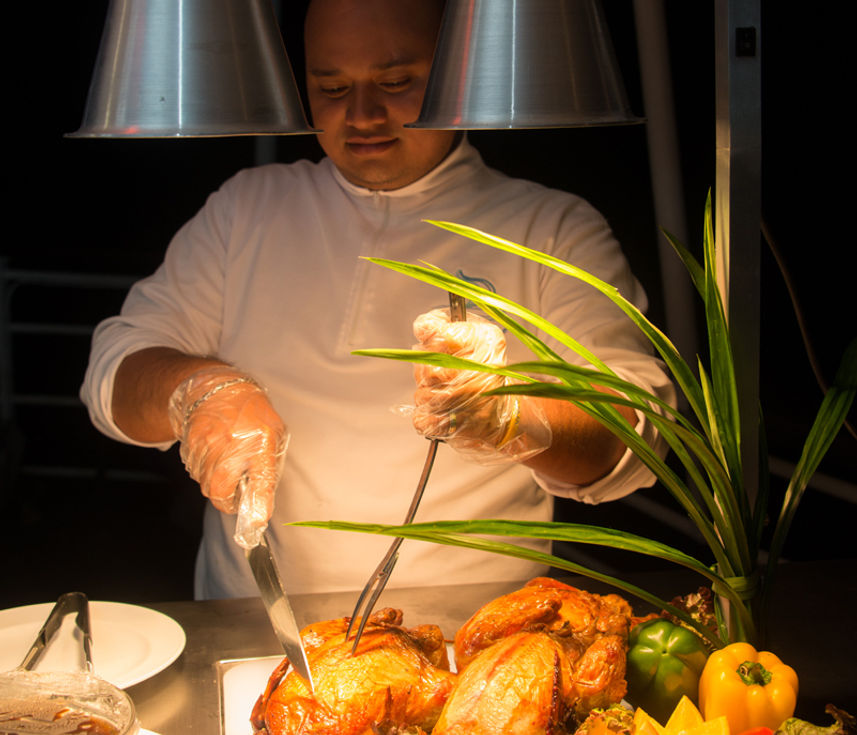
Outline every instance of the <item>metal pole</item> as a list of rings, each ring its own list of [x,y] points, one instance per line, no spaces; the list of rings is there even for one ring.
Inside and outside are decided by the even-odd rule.
[[[661,228],[669,232],[684,244],[688,244],[683,188],[664,5],[663,0],[634,0],[634,15],[637,32],[638,52],[645,109],[647,138],[656,222],[658,226],[658,247],[667,334],[685,359],[695,365],[698,348],[695,313],[696,295],[687,271],[662,232]]]
[[[761,165],[761,29],[760,0],[715,0],[716,171],[714,204],[715,238],[719,257],[718,276],[724,297],[733,345],[741,420],[741,437],[745,487],[750,497],[754,499],[758,489],[759,456],[760,261]]]
[[[7,259],[0,257],[0,429],[10,424],[13,417],[12,384],[13,367],[11,353],[12,348],[11,333],[11,319],[9,305],[11,297],[11,292],[14,287],[7,277]]]

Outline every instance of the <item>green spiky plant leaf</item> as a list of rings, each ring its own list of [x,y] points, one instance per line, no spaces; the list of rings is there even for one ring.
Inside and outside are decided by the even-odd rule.
[[[702,535],[714,564],[701,561],[654,540],[599,527],[564,523],[530,523],[508,520],[444,521],[396,526],[335,521],[308,521],[295,524],[400,537],[476,549],[528,559],[605,582],[680,617],[717,647],[736,640],[757,641],[763,606],[787,534],[808,483],[844,421],[857,391],[857,338],[848,346],[832,388],[825,396],[791,479],[775,527],[765,571],[758,562],[767,496],[762,491],[754,504],[743,484],[740,411],[729,329],[715,270],[716,259],[710,195],[706,203],[702,265],[677,239],[667,234],[703,301],[710,358],[708,367],[699,362],[697,376],[668,338],[611,285],[563,260],[460,224],[433,221],[429,223],[584,281],[612,300],[651,341],[685,398],[692,417],[687,418],[646,391],[616,376],[598,357],[557,326],[519,304],[430,265],[369,258],[374,263],[466,298],[523,342],[537,359],[498,368],[440,353],[390,349],[358,350],[353,354],[500,374],[511,379],[508,385],[491,393],[514,393],[569,401],[596,419],[626,443],[682,507]],[[486,535],[594,544],[657,557],[689,568],[708,580],[721,600],[729,600],[729,626],[722,615],[718,634],[713,634],[667,602],[631,584],[559,558],[511,543],[485,539]],[[637,434],[615,409],[620,404],[645,413],[664,439],[684,470],[683,478]],[[591,368],[569,364],[534,335],[538,329],[579,355]],[[608,388],[622,395],[605,394],[597,388]]]

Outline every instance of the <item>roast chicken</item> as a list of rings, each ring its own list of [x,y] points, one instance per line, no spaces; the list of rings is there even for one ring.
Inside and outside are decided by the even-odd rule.
[[[460,673],[477,654],[497,641],[519,631],[544,631],[572,640],[585,647],[604,635],[616,635],[626,639],[635,620],[630,604],[617,594],[599,595],[585,591],[551,578],[537,576],[521,588],[487,603],[474,613],[471,617],[456,633],[454,650],[457,669]]]
[[[633,611],[624,599],[616,595],[598,596],[548,578],[536,578],[520,589],[486,604],[465,623],[455,636],[455,657],[460,678],[437,722],[432,735],[558,735],[572,730],[594,708],[606,707],[622,699],[626,691],[625,670],[627,638]]]
[[[535,578],[521,588],[485,604],[458,631],[453,642],[457,674],[450,672],[445,642],[438,626],[426,625],[409,630],[402,627],[402,612],[388,607],[370,617],[355,655],[351,653],[353,639],[345,640],[348,617],[307,626],[301,634],[316,688],[312,693],[303,678],[289,669],[287,658],[274,672],[252,715],[256,735],[551,735],[571,733],[590,711],[620,702],[626,693],[625,666],[628,633],[635,620],[630,605],[618,595],[596,595],[549,578]]]
[[[301,676],[289,668],[288,660],[284,659],[271,676],[265,691],[256,703],[251,719],[256,735],[371,735],[376,732],[405,733],[430,732],[455,684],[456,675],[450,671],[446,646],[440,629],[434,625],[423,625],[410,630],[402,627],[402,611],[386,607],[369,617],[356,652],[352,655],[353,638],[344,639],[349,619],[344,618],[312,624],[304,628],[301,633],[314,683],[314,692]]]

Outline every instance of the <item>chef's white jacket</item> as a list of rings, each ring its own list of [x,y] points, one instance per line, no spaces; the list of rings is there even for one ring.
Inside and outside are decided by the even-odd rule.
[[[414,388],[411,364],[351,355],[358,348],[412,346],[412,322],[417,315],[448,303],[445,292],[360,259],[371,255],[409,262],[425,261],[490,288],[533,309],[592,350],[618,373],[671,402],[674,389],[639,331],[611,302],[585,283],[437,228],[423,219],[458,222],[552,253],[613,284],[643,310],[647,302],[604,218],[580,197],[511,178],[486,167],[466,138],[441,165],[415,183],[394,191],[372,191],[349,184],[329,160],[268,165],[240,172],[224,184],[174,237],[157,272],[133,286],[120,313],[98,325],[81,394],[98,429],[118,440],[134,444],[111,420],[111,399],[115,370],[125,355],[148,346],[168,346],[193,354],[216,355],[260,381],[292,435],[270,527],[287,586],[294,593],[360,589],[391,539],[354,533],[284,526],[288,521],[332,519],[400,524],[420,474],[428,445],[399,409],[410,404]],[[515,464],[487,466],[465,460],[442,444],[416,520],[499,518],[550,520],[553,493],[590,503],[619,498],[655,480],[629,451],[609,475],[586,487],[558,484]],[[406,540],[389,587],[527,579],[545,568],[502,556]],[[243,552],[232,539],[235,519],[207,506],[197,566],[197,598],[257,595]],[[510,336],[509,361],[533,357]],[[637,429],[652,442],[657,440],[650,424],[642,417]]]

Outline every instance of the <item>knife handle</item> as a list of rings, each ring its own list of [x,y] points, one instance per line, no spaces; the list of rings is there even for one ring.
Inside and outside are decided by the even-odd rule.
[[[250,485],[246,472],[238,483],[238,511],[234,539],[238,545],[247,550],[258,546],[267,527],[267,503],[262,493],[255,491]]]

